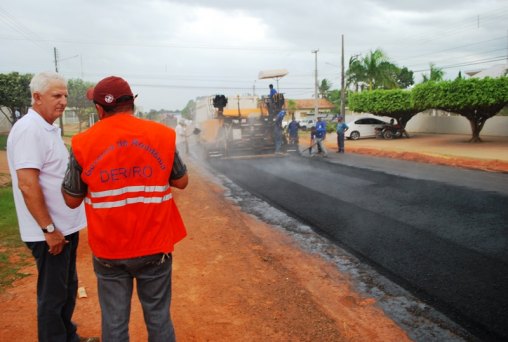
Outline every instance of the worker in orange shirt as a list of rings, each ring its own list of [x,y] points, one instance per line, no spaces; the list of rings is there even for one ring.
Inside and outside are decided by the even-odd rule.
[[[174,245],[186,236],[185,226],[174,201],[172,187],[183,189],[187,186],[188,178],[186,167],[180,158],[176,146],[176,134],[173,129],[158,123],[134,117],[134,96],[128,83],[120,77],[111,76],[100,81],[88,94],[95,104],[100,121],[88,130],[73,137],[69,165],[62,187],[65,203],[72,208],[77,206],[84,200],[88,226],[89,245],[93,253],[93,263],[98,282],[98,292],[102,315],[102,341],[129,341],[128,327],[134,278],[136,280],[138,297],[142,306],[150,341],[175,341],[175,334],[170,314],[171,292],[172,257]]]

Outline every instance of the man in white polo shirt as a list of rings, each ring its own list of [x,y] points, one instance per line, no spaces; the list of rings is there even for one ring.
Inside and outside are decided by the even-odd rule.
[[[55,73],[41,73],[34,76],[29,86],[32,96],[32,108],[13,127],[7,139],[7,154],[21,238],[30,249],[35,259],[38,271],[37,294],[38,341],[61,342],[90,341],[90,339],[78,338],[76,327],[71,320],[75,305],[78,285],[76,266],[76,253],[79,240],[79,231],[87,225],[83,207],[71,209],[66,206],[60,190],[68,162],[69,154],[60,135],[60,129],[52,124],[62,115],[67,104],[68,93],[66,79]]]

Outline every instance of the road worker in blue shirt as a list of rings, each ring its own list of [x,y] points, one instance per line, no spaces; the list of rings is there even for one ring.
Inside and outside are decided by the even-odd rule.
[[[283,137],[283,131],[282,122],[284,117],[286,113],[283,109],[277,115],[275,122],[274,128],[275,144],[275,153],[277,154],[281,153],[281,149]]]
[[[324,142],[326,137],[326,122],[322,121],[320,117],[317,118],[316,127],[316,142],[324,157],[327,157],[328,153]]]

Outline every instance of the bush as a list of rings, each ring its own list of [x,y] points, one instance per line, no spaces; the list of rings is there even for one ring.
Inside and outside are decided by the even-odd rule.
[[[19,235],[18,224],[14,204],[12,190],[10,187],[4,187],[0,189],[0,291],[6,286],[10,285],[16,280],[27,275],[18,272],[20,269],[28,264],[30,259],[30,254],[22,242]]]
[[[7,135],[1,134],[0,135],[0,150],[6,150]]]

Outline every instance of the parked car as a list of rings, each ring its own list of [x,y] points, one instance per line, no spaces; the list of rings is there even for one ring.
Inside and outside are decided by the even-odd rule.
[[[305,130],[309,129],[315,125],[317,121],[314,119],[303,119],[299,121],[300,129]]]
[[[349,128],[346,134],[346,138],[354,140],[361,138],[376,137],[376,128],[380,128],[385,125],[389,124],[387,122],[374,118],[368,117],[363,118],[359,118],[352,122],[348,123]]]

